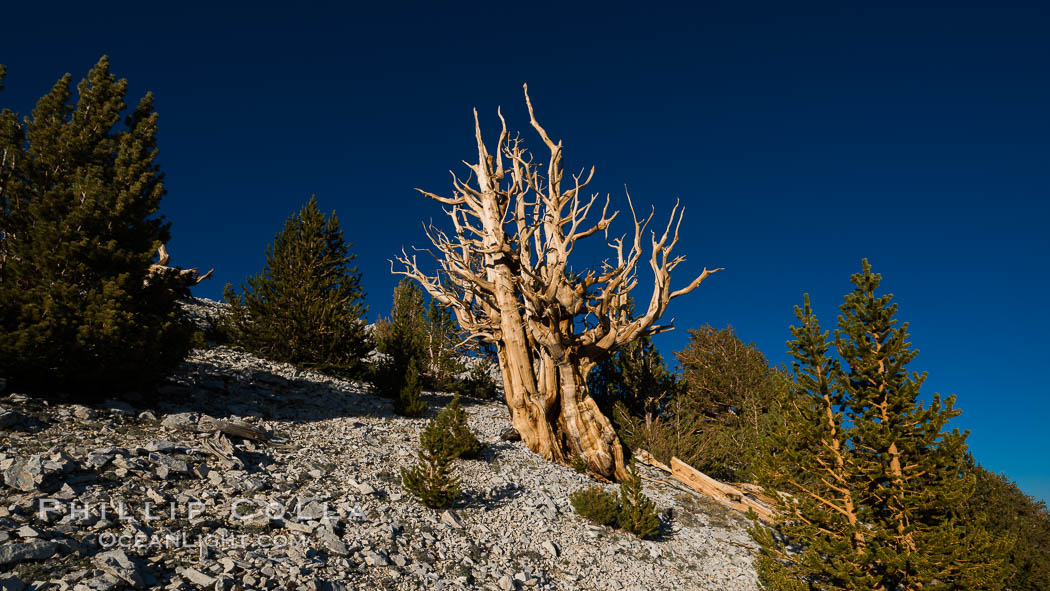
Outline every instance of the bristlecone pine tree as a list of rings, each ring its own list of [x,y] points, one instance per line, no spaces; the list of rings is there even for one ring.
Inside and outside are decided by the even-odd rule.
[[[643,539],[654,538],[659,532],[660,521],[656,514],[655,503],[643,494],[641,479],[637,471],[633,459],[627,465],[627,477],[623,479],[620,485],[620,508],[618,518],[618,523],[621,528]]]
[[[422,291],[410,280],[402,279],[394,290],[391,316],[389,320],[380,320],[376,325],[376,335],[377,349],[388,356],[373,367],[373,383],[376,391],[380,394],[394,399],[395,412],[404,416],[419,416],[426,410],[426,404],[420,398],[422,387],[422,370],[427,366],[427,327]]]
[[[165,191],[156,158],[157,117],[150,92],[124,117],[127,81],[110,74],[108,58],[103,57],[78,85],[75,105],[69,73],[59,80],[24,121],[6,108],[0,115],[0,375],[9,379],[12,387],[60,392],[75,391],[79,397],[141,388],[174,369],[191,347],[192,328],[183,318],[175,300],[185,291],[167,277],[149,278],[152,257],[169,237],[169,224],[156,214]]]
[[[763,551],[757,563],[763,585],[769,589],[804,589],[898,591],[970,588],[997,589],[1001,583],[994,578],[1000,566],[995,546],[986,532],[966,527],[956,519],[956,512],[974,491],[974,477],[967,472],[965,433],[943,430],[950,419],[958,415],[953,396],[943,400],[936,394],[926,407],[917,399],[925,375],[907,374],[905,367],[916,355],[908,340],[907,323],[898,327],[891,295],[875,295],[881,279],[864,260],[862,272],[851,277],[856,289],[846,296],[833,342],[839,358],[831,357],[826,332],[822,332],[806,296],[803,307],[795,310],[801,326],[791,328],[794,339],[788,345],[793,356],[797,397],[784,413],[782,430],[774,432],[776,454],[760,465],[760,479],[777,505],[778,516],[772,530],[756,525],[753,532]]]
[[[654,214],[639,219],[632,206],[632,226],[627,235],[611,241],[612,256],[598,269],[574,273],[568,260],[580,240],[606,233],[617,212],[609,210],[607,199],[596,222],[587,222],[588,213],[597,212],[598,195],[583,195],[595,172],[565,175],[563,143],[554,141],[537,121],[526,89],[526,102],[532,126],[543,142],[550,159],[543,163],[528,152],[520,135],[509,133],[505,120],[492,153],[485,144],[475,110],[476,161],[466,178],[454,177],[451,197],[423,191],[426,196],[445,205],[454,230],[427,229],[440,270],[430,276],[404,251],[399,258],[405,275],[417,280],[432,297],[455,311],[461,329],[472,338],[495,345],[512,423],[530,449],[550,460],[566,463],[579,454],[598,475],[620,478],[626,475],[623,448],[611,423],[587,391],[587,376],[595,365],[635,339],[672,329],[657,324],[672,299],[691,292],[714,271],[705,269],[678,289],[671,288],[671,274],[685,257],[671,255],[677,242],[682,213],[677,203],[662,233],[646,232]],[[636,284],[646,242],[652,247],[647,261],[655,279],[644,312],[637,316],[628,313],[627,300]]]
[[[404,488],[426,506],[433,509],[443,509],[449,507],[454,503],[460,492],[459,478],[455,473],[453,462],[462,449],[462,445],[457,444],[456,436],[450,428],[447,418],[439,421],[440,414],[428,422],[420,436],[419,465],[401,471]]]
[[[430,439],[440,432],[443,442],[445,434],[451,435],[449,452],[454,458],[476,459],[485,447],[470,430],[467,421],[467,416],[462,407],[460,398],[457,393],[452,400],[433,420],[434,426],[424,431],[420,439],[426,449],[437,447],[440,442]]]
[[[754,481],[754,466],[759,457],[766,453],[767,435],[773,422],[779,420],[788,388],[788,381],[784,373],[771,366],[755,345],[743,342],[731,327],[716,329],[709,325],[691,330],[688,347],[675,353],[682,370],[680,381],[682,403],[676,410],[697,426],[699,433],[695,448],[689,451],[693,466],[715,478],[737,482]]]
[[[364,294],[360,285],[360,273],[351,263],[355,257],[345,241],[335,213],[327,216],[319,210],[316,199],[312,197],[298,213],[291,216],[267,250],[264,270],[259,275],[249,276],[239,296],[230,284],[225,287],[225,300],[231,305],[228,328],[234,342],[269,359],[354,376],[359,372],[361,360],[371,350],[371,342],[366,332]]]
[[[463,371],[464,365],[458,358],[460,353],[457,349],[457,344],[462,340],[451,309],[441,305],[436,299],[431,298],[426,314],[427,336],[428,373],[432,386],[436,389],[444,391],[449,390],[453,385],[454,375]]]

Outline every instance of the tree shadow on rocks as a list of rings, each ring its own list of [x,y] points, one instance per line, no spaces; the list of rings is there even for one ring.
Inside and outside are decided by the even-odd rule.
[[[370,393],[366,384],[339,379],[315,371],[295,368],[289,365],[268,362],[235,349],[221,347],[208,352],[211,359],[192,359],[184,362],[177,373],[158,386],[152,396],[131,397],[127,400],[142,408],[147,408],[167,414],[188,412],[201,413],[216,417],[258,417],[263,419],[301,423],[351,416],[395,417],[391,401]]]
[[[649,538],[649,541],[660,542],[665,542],[675,537],[680,530],[676,525],[672,509],[668,508],[660,512],[659,517],[659,528],[656,536]]]
[[[507,483],[503,485],[486,489],[470,489],[462,492],[456,504],[456,508],[469,509],[473,508],[490,510],[502,506],[524,494],[524,489],[513,483]]]

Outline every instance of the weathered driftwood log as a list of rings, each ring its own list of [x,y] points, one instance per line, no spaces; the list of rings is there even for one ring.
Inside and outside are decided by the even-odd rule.
[[[671,472],[671,468],[655,459],[647,450],[637,450],[635,453],[635,458],[645,464],[659,469],[670,474]]]
[[[198,426],[198,431],[208,433],[206,432],[220,433],[229,436],[256,441],[267,441],[270,437],[268,433],[262,430],[243,423],[226,421],[227,420],[203,419]]]
[[[772,522],[774,514],[771,508],[757,495],[750,490],[746,492],[732,485],[720,482],[695,469],[676,457],[672,458],[669,466],[661,463],[645,450],[638,450],[635,455],[638,461],[670,473],[673,478],[718,503],[745,514],[750,510],[754,510],[760,520],[767,523]],[[748,485],[749,488],[755,485]]]
[[[218,459],[218,460],[226,470],[234,469],[242,470],[245,466],[242,460],[236,456],[232,443],[221,433],[216,433],[215,437],[202,441],[202,449]]]
[[[150,266],[148,275],[146,282],[155,277],[174,277],[179,285],[183,287],[192,287],[211,277],[213,273],[214,269],[209,270],[206,274],[201,275],[197,268],[186,269],[168,266],[170,260],[170,256],[167,252],[165,246],[161,245],[158,249],[158,261]]]

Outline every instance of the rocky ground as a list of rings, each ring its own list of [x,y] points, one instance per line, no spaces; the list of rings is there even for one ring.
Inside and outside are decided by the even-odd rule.
[[[594,482],[571,469],[544,461],[519,443],[499,438],[509,426],[508,412],[500,403],[467,404],[472,428],[487,446],[480,459],[457,464],[465,493],[453,511],[435,512],[418,505],[400,486],[400,469],[414,463],[419,433],[427,420],[396,417],[389,401],[369,394],[364,386],[260,359],[229,347],[196,350],[160,391],[159,402],[113,401],[93,406],[64,405],[9,392],[0,395],[0,589],[117,589],[126,587],[168,589],[518,589],[678,589],[753,590],[758,587],[751,563],[754,550],[742,518],[642,466],[647,492],[664,512],[661,538],[648,542],[614,530],[590,525],[571,511],[568,493]],[[215,418],[243,422],[271,434],[266,443],[232,438],[237,465],[228,466],[208,449]],[[450,400],[446,394],[427,394],[432,414]]]

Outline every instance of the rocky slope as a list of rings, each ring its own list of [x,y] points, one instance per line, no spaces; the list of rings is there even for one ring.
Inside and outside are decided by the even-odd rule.
[[[502,404],[467,404],[472,428],[488,446],[479,460],[458,463],[465,495],[454,509],[440,514],[422,507],[401,490],[399,472],[414,462],[419,434],[426,420],[394,416],[390,401],[370,395],[363,386],[272,363],[228,347],[197,350],[160,391],[159,403],[111,402],[93,407],[54,404],[15,393],[0,394],[0,574],[0,589],[118,589],[123,587],[169,589],[578,589],[677,589],[754,590],[757,585],[751,562],[754,549],[741,518],[643,467],[647,492],[665,512],[662,538],[652,542],[590,524],[572,513],[568,493],[593,483],[571,469],[545,462],[518,442],[503,441],[499,436],[510,424]],[[238,465],[228,467],[206,448],[215,418],[241,421],[273,435],[261,443],[232,438]],[[432,414],[450,399],[446,394],[427,394]]]

